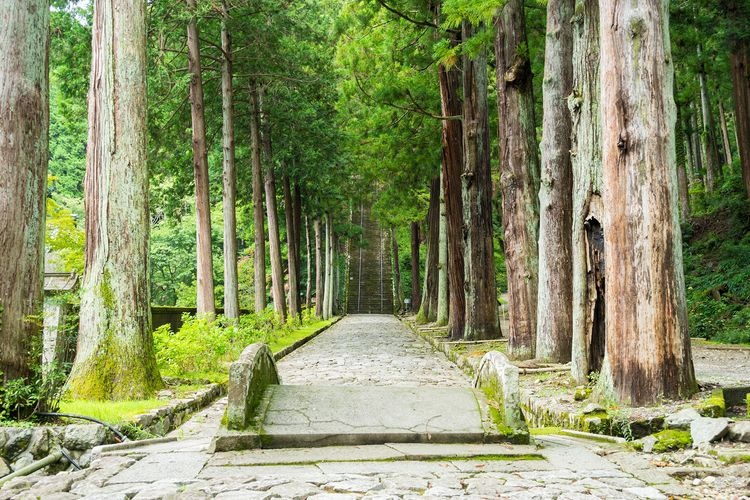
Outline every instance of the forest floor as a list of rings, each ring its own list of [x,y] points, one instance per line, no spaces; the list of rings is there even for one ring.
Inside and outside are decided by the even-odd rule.
[[[723,469],[713,468],[697,483],[674,462],[656,461],[656,456],[637,453],[615,444],[590,442],[561,436],[537,436],[533,445],[437,445],[433,444],[350,446],[208,453],[210,440],[219,428],[226,401],[221,399],[172,433],[174,441],[118,451],[103,452],[88,469],[51,476],[34,476],[13,480],[0,489],[0,498],[52,498],[60,500],[79,498],[314,498],[318,499],[444,497],[491,498],[669,498],[746,498],[750,493],[747,464]],[[279,372],[284,383],[350,386],[365,385],[435,387],[471,387],[469,377],[394,318],[386,316],[349,316],[278,363]]]

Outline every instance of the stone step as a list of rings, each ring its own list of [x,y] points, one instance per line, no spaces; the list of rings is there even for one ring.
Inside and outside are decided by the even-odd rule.
[[[256,429],[245,431],[223,431],[214,439],[213,451],[224,451],[252,448],[300,448],[330,446],[374,445],[388,443],[494,443],[507,441],[507,437],[496,430],[487,415],[487,404],[482,392],[467,388],[352,386],[315,386],[271,385],[264,396],[266,404],[261,423]]]

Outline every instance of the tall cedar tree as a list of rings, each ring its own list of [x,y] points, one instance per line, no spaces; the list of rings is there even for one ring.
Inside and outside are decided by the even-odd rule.
[[[483,48],[476,56],[465,54],[463,58],[464,124],[464,170],[462,176],[462,196],[464,215],[464,230],[465,253],[464,257],[466,302],[464,339],[487,339],[498,338],[501,334],[499,322],[492,231],[492,192],[487,94],[487,63],[486,54]],[[465,20],[462,27],[463,39],[468,40],[474,35],[475,27]],[[482,24],[475,29],[483,29]]]
[[[541,145],[541,162],[539,248],[539,280],[537,314],[536,358],[563,363],[571,360],[572,328],[572,263],[571,240],[572,208],[572,175],[570,154],[571,144],[571,121],[567,100],[572,88],[572,20],[575,0],[549,0],[547,4],[547,19],[543,92],[543,139]]]
[[[116,3],[108,0],[97,0],[94,5],[91,78],[89,96],[89,128],[85,185],[86,237],[85,266],[82,284],[77,354],[67,386],[71,396],[81,399],[148,399],[163,385],[155,361],[151,330],[149,270],[149,231],[146,102],[146,0],[129,0]]]
[[[213,272],[208,167],[206,135],[206,125],[204,111],[204,97],[200,53],[200,42],[196,14],[196,0],[187,0],[187,5],[191,15],[187,26],[188,70],[190,77],[190,94],[192,129],[192,139],[194,174],[196,218],[197,286],[197,313],[215,314],[215,302]]]
[[[0,169],[0,274],[0,379],[0,383],[29,375],[28,341],[38,335],[42,310],[45,203],[47,176],[49,113],[48,74],[49,6],[47,0],[4,0],[0,5],[0,55]]]
[[[655,403],[663,398],[686,397],[696,390],[688,331],[680,229],[677,202],[674,144],[675,107],[673,97],[673,73],[668,25],[668,0],[601,0],[600,8],[600,31],[601,47],[600,56],[602,104],[603,196],[605,211],[604,251],[606,255],[605,274],[618,277],[605,282],[606,352],[599,384],[603,393],[625,404],[639,405]]]
[[[499,117],[499,149],[501,178],[502,216],[504,231],[504,247],[508,280],[509,340],[509,352],[514,358],[527,359],[534,357],[536,339],[538,254],[537,250],[539,215],[539,162],[537,154],[531,64],[526,50],[527,40],[523,0],[508,0],[502,8],[495,22],[496,32],[495,44],[498,91],[497,105]]]

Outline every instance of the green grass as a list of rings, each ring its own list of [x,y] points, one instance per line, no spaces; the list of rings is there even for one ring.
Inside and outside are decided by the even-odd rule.
[[[269,343],[269,347],[272,352],[276,353],[302,339],[312,334],[316,331],[329,325],[335,320],[330,318],[329,320],[322,320],[293,330],[289,333],[280,337],[272,339]]]
[[[166,405],[168,401],[155,399],[150,399],[146,400],[124,401],[93,401],[85,400],[65,401],[61,402],[59,412],[83,415],[95,418],[111,424],[119,424],[130,421],[135,416]]]

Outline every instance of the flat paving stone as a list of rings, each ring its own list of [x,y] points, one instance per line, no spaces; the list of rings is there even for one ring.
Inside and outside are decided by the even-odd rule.
[[[294,447],[351,444],[374,444],[392,442],[482,442],[486,437],[476,391],[464,388],[405,387],[301,386],[269,386],[270,400],[262,428],[263,446],[274,447]]]
[[[149,455],[113,477],[106,484],[113,484],[135,482],[153,482],[167,478],[174,481],[195,479],[208,460],[208,454],[199,452],[186,452],[182,453],[161,453]]]

